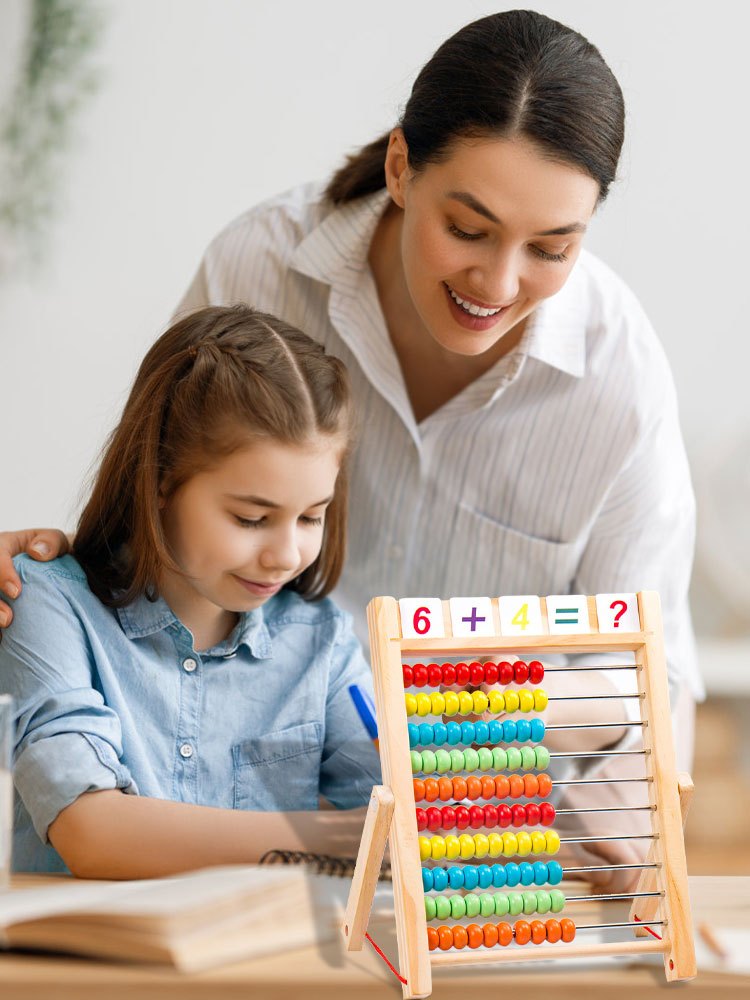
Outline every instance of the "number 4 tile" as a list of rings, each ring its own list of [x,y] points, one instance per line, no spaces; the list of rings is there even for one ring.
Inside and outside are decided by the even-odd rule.
[[[499,605],[501,628],[502,635],[543,635],[541,607],[540,598],[535,595],[517,595],[515,596],[500,596]]]

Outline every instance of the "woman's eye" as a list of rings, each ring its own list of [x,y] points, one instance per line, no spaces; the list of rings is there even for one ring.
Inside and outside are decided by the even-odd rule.
[[[265,520],[265,517],[254,519],[250,519],[235,515],[236,522],[242,527],[247,528],[257,528],[261,526]]]
[[[299,518],[305,524],[313,526],[321,525],[323,522],[323,516],[313,517],[303,515]]]
[[[468,233],[458,227],[453,223],[449,223],[448,228],[449,232],[458,238],[466,240],[474,240],[481,239],[483,235],[482,233]]]
[[[533,244],[530,248],[534,254],[543,260],[557,262],[563,262],[568,259],[565,252],[552,253],[541,248]]]

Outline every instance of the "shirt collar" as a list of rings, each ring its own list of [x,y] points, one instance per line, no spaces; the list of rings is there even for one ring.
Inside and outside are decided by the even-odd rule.
[[[174,626],[188,631],[162,597],[152,601],[142,594],[127,606],[116,609],[119,621],[125,635],[131,639],[140,639]],[[240,646],[246,646],[254,657],[262,659],[272,657],[272,645],[261,607],[241,614],[238,622],[230,635],[220,643],[210,649],[202,652],[203,656],[230,656],[236,653]]]

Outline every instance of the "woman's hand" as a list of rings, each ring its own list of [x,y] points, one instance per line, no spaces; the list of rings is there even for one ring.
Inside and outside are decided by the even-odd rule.
[[[13,557],[25,552],[38,561],[47,561],[68,552],[72,543],[62,531],[55,529],[29,529],[12,532],[0,532],[0,591],[9,598],[14,599],[20,594],[22,585],[12,561]],[[12,611],[9,605],[0,600],[0,628],[7,627],[13,619]]]

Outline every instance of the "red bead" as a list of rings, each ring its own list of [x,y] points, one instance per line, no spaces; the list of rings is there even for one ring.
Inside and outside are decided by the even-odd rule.
[[[517,661],[514,665],[514,679],[516,683],[523,684],[527,682],[529,675],[529,669],[527,664],[522,661]]]
[[[529,679],[532,684],[540,684],[544,677],[544,666],[540,661],[534,660],[529,663]]]
[[[485,676],[485,682],[489,685],[497,684],[499,679],[499,673],[498,666],[493,662],[489,661],[484,664]]]
[[[512,821],[512,816],[511,807],[504,803],[502,803],[497,806],[498,819],[497,820],[497,825],[501,827],[506,828],[510,826]]]
[[[427,815],[426,810],[417,807],[416,811],[416,815],[418,830],[421,831],[425,830],[427,827]]]
[[[440,686],[443,682],[443,672],[441,666],[436,663],[432,663],[428,665],[428,682],[430,686],[435,687]]]
[[[539,805],[540,815],[540,821],[542,825],[549,826],[554,823],[556,815],[555,807],[550,802],[543,802]]]
[[[411,665],[405,664],[402,666],[403,678],[403,683],[405,688],[411,687],[413,684],[413,670]]]
[[[489,828],[495,828],[498,824],[498,807],[492,804],[487,804],[484,808],[484,814],[485,826]]]
[[[442,817],[441,810],[436,807],[429,807],[426,811],[427,828],[434,832],[441,828],[442,824]]]
[[[467,828],[470,823],[470,814],[469,809],[465,806],[456,806],[455,811],[455,824],[457,829],[462,830]]]
[[[425,686],[428,680],[428,668],[423,664],[415,664],[412,669],[413,673],[413,682],[414,686],[421,687]]]
[[[465,663],[461,662],[461,663],[456,664],[456,682],[458,685],[465,686],[469,684],[470,678],[470,667]]]
[[[443,684],[450,686],[456,684],[456,670],[454,665],[449,663],[445,663],[442,668]]]
[[[476,805],[470,807],[469,811],[470,815],[470,824],[473,829],[478,829],[484,826],[484,811],[483,807]]]
[[[449,830],[454,828],[456,823],[456,818],[455,809],[450,806],[446,806],[441,809],[442,817],[442,829]]]
[[[540,806],[534,803],[530,803],[525,806],[526,814],[526,823],[531,826],[536,826],[540,824],[541,820],[541,811]]]
[[[525,825],[526,821],[526,810],[524,806],[520,804],[514,804],[511,809],[513,826],[518,827]]]
[[[483,664],[479,663],[478,661],[474,661],[469,665],[470,673],[470,683],[474,686],[479,686],[485,681],[485,673]]]
[[[506,661],[503,661],[498,664],[499,678],[500,684],[507,685],[513,682],[514,675],[513,665]]]

